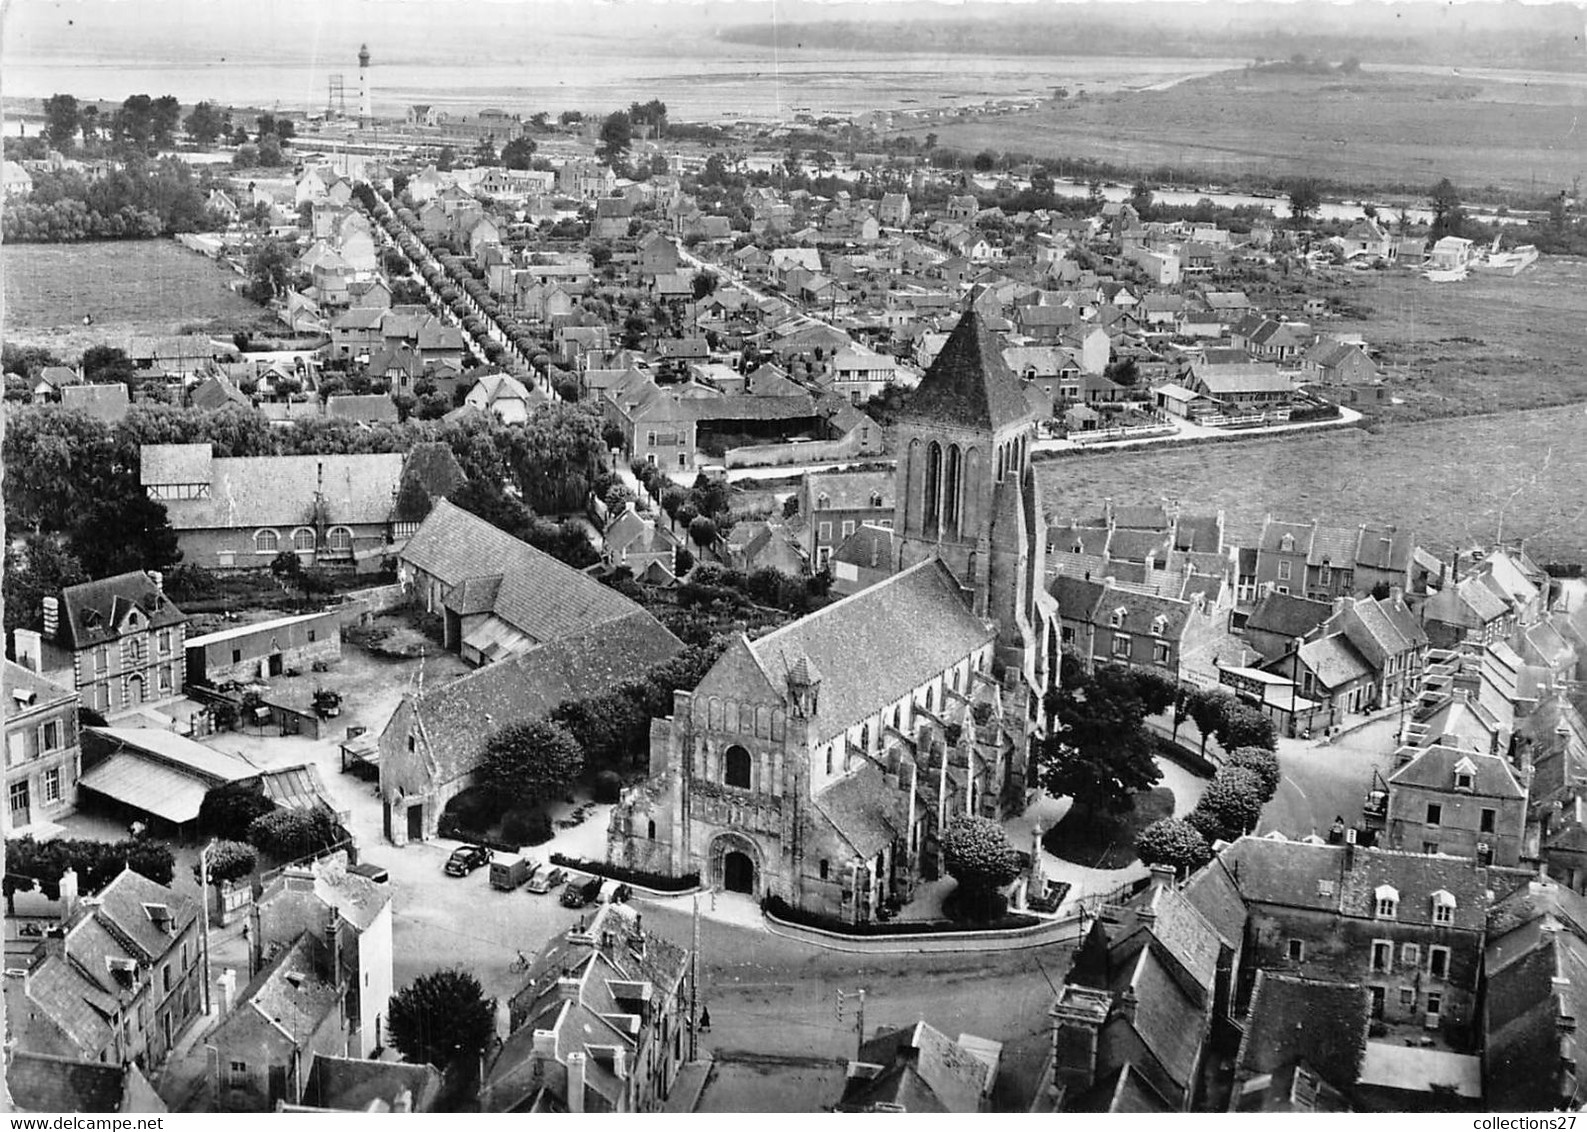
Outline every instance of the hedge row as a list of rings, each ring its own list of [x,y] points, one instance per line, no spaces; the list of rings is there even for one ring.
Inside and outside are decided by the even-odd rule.
[[[1007,914],[985,922],[970,923],[951,920],[879,921],[854,924],[794,907],[778,896],[772,894],[763,900],[761,906],[763,912],[779,920],[840,935],[853,936],[888,936],[996,931],[1032,927],[1043,922],[1039,917],[1023,914]]]
[[[572,857],[559,853],[552,853],[549,858],[553,864],[612,879],[664,892],[685,892],[699,887],[700,881],[698,872],[676,877],[608,863]]]

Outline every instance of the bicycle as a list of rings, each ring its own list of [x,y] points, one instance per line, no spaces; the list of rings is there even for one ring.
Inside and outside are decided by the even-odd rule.
[[[514,974],[524,973],[528,970],[530,963],[529,958],[519,949],[515,958],[510,965],[510,972]]]

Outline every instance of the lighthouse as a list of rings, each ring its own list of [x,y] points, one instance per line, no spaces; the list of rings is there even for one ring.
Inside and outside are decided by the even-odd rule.
[[[370,55],[368,47],[365,43],[360,49],[358,56],[359,129],[368,129],[372,122],[372,107],[369,80],[369,71]]]

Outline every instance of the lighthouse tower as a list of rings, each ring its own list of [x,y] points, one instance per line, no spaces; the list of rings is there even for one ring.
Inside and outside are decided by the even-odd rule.
[[[368,129],[372,122],[372,108],[369,75],[370,54],[367,45],[361,45],[358,57],[359,62],[358,81],[359,109],[359,129]]]

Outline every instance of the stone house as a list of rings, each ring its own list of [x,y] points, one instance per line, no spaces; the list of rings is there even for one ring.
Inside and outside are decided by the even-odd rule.
[[[798,495],[802,544],[809,554],[813,569],[819,572],[837,548],[863,525],[869,524],[890,529],[893,524],[895,508],[895,475],[890,472],[862,472],[835,470],[807,472],[802,478]]]
[[[1391,846],[1417,851],[1471,857],[1483,863],[1512,868],[1519,864],[1525,836],[1528,775],[1518,773],[1505,758],[1485,750],[1474,751],[1439,743],[1402,749],[1399,756],[1406,760],[1389,776],[1385,832]]]
[[[71,686],[46,679],[40,674],[5,659],[1,689],[5,705],[5,779],[8,805],[0,814],[0,831],[7,840],[46,830],[57,818],[74,811],[81,768],[81,754],[78,730],[79,695]]]

